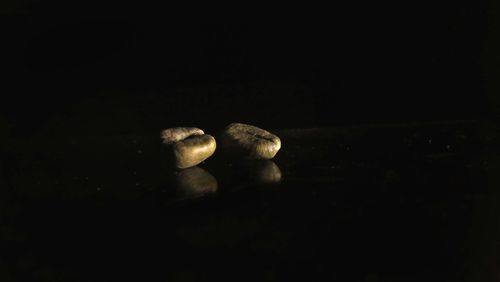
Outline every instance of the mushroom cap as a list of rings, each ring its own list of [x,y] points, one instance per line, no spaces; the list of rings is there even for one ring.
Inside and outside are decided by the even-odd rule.
[[[281,148],[281,141],[279,137],[263,129],[251,125],[240,123],[232,123],[227,126],[223,134],[223,139],[227,147],[241,151],[247,158],[254,159],[272,159]]]
[[[196,135],[202,135],[205,133],[201,129],[193,127],[174,127],[176,128],[171,128],[163,130],[161,133],[161,138],[163,139],[163,143],[166,144],[171,144],[175,142],[183,140],[191,136]]]
[[[200,163],[208,158],[212,156],[216,149],[216,142],[214,137],[207,134],[199,135],[192,136],[180,141],[173,143],[172,146],[173,151],[176,161],[176,166],[179,168],[186,168],[194,166]]]
[[[166,129],[161,131],[161,137],[163,140],[163,144],[167,145],[169,152],[168,154],[177,168],[182,169],[198,165],[200,163],[208,158],[215,152],[216,146],[216,142],[214,137],[205,133],[201,129],[193,127],[177,127]]]

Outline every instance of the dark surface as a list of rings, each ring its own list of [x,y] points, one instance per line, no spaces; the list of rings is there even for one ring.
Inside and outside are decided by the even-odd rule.
[[[0,0],[1,67],[0,140],[0,281],[198,281],[202,280],[290,281],[293,277],[305,281],[498,281],[500,231],[498,227],[499,174],[498,119],[500,112],[499,0],[390,2],[338,1],[324,8],[287,4],[274,11],[268,6],[253,5],[260,13],[234,7],[178,7],[170,2],[124,1]],[[195,126],[214,134],[231,122],[249,123],[272,130],[283,139],[283,149],[272,162],[247,163],[229,162],[219,152],[197,168],[178,173],[167,169],[158,134],[164,127]]]
[[[159,136],[149,135],[39,137],[35,139],[12,139],[6,143],[9,152],[4,154],[0,203],[0,270],[2,281],[115,281],[126,279],[141,281],[288,281],[293,278],[309,281],[496,281],[500,265],[499,250],[498,200],[499,168],[498,131],[493,123],[481,121],[464,121],[309,129],[273,130],[283,140],[283,148],[272,162],[228,162],[217,154],[192,171],[183,172],[185,177],[196,174],[202,179],[191,186],[179,180],[182,175],[164,167]]]
[[[1,17],[3,66],[6,71],[1,89],[9,101],[0,104],[9,133],[26,137],[51,124],[54,131],[67,132],[68,128],[95,133],[97,129],[110,134],[143,134],[162,127],[192,125],[214,130],[234,121],[257,123],[272,128],[294,128],[343,125],[364,123],[424,121],[491,117],[500,113],[497,78],[499,74],[498,45],[498,0],[443,1],[383,3],[370,1],[341,1],[330,7],[310,9],[306,5],[281,7],[277,10],[255,7],[260,12],[244,17],[244,11],[220,9],[186,8],[161,2],[111,1],[7,0]],[[67,121],[70,125],[54,123],[53,119]]]

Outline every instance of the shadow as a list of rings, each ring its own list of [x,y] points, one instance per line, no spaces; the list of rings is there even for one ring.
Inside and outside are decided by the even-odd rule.
[[[276,163],[270,160],[244,160],[246,161],[232,162],[216,165],[218,166],[213,167],[218,176],[219,176],[221,191],[233,192],[250,187],[265,187],[277,185],[282,181],[283,175],[281,170]]]
[[[247,180],[257,183],[262,184],[273,184],[281,182],[282,178],[282,173],[280,169],[276,164],[276,163],[270,160],[259,160],[255,161],[251,161],[245,162],[240,165],[244,168]]]
[[[177,174],[176,179],[176,188],[175,195],[178,200],[197,198],[216,192],[218,188],[218,183],[215,177],[202,168],[196,166],[181,171]]]

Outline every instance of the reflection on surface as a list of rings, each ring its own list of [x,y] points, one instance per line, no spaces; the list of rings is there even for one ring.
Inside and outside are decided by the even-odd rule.
[[[140,141],[129,146],[120,138],[75,142],[58,150],[42,150],[55,143],[31,142],[22,146],[15,142],[17,154],[2,163],[4,180],[0,178],[0,277],[6,268],[11,276],[0,281],[82,281],[94,276],[93,281],[127,280],[150,281],[168,274],[164,282],[178,277],[171,273],[189,266],[214,280],[221,277],[241,277],[241,273],[257,276],[271,268],[283,282],[297,276],[307,281],[495,281],[500,263],[499,248],[500,229],[498,223],[500,212],[500,158],[497,142],[483,149],[469,134],[460,151],[458,144],[450,143],[439,127],[432,135],[432,146],[425,137],[408,146],[403,137],[412,134],[412,129],[375,129],[373,135],[362,135],[350,130],[340,131],[345,137],[338,137],[336,130],[296,131],[282,135],[288,147],[273,161],[247,162],[215,158],[199,166],[177,172],[158,165],[160,157],[153,142]],[[426,157],[439,151],[429,147],[440,145],[445,151],[447,143],[456,150],[456,156]],[[273,280],[258,276],[244,279],[250,281]],[[176,195],[188,197],[207,196],[185,201]],[[40,273],[51,273],[49,278],[38,277]]]
[[[259,160],[245,163],[245,168],[249,174],[250,179],[252,179],[258,182],[266,184],[279,183],[282,179],[282,173],[280,169],[273,161],[269,160]]]
[[[181,198],[193,198],[202,196],[206,194],[216,192],[218,187],[218,184],[216,178],[205,170],[199,167],[195,166],[184,170],[178,173],[176,180],[177,186],[176,188],[177,196]]]
[[[221,176],[220,180],[222,181],[221,189],[229,191],[236,191],[245,188],[251,187],[256,188],[260,186],[266,186],[279,184],[282,180],[283,176],[282,172],[276,163],[270,160],[245,160],[232,164],[226,168],[226,170],[220,172]]]

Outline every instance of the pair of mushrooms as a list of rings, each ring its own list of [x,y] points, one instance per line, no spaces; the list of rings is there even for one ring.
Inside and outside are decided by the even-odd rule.
[[[277,153],[281,147],[281,141],[277,136],[263,129],[251,125],[239,123],[232,123],[226,127],[221,136],[221,145],[224,150],[234,156],[250,159],[272,159]],[[162,130],[161,135],[164,144],[170,147],[175,166],[180,169],[196,166],[203,161],[212,156],[216,149],[216,141],[214,137],[204,133],[202,129],[191,127],[178,127]]]

